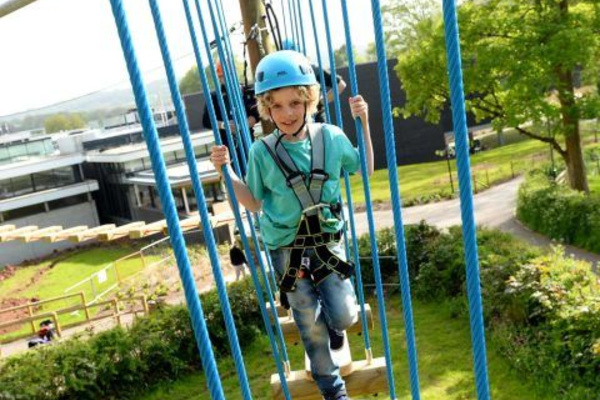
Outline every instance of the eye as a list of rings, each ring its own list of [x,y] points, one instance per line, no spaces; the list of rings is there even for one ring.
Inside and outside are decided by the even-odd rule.
[[[281,107],[282,106],[278,104],[274,104],[270,107],[275,110],[279,110]]]
[[[291,105],[292,107],[296,107],[300,105],[301,103],[300,101],[296,100],[294,101],[292,101]]]

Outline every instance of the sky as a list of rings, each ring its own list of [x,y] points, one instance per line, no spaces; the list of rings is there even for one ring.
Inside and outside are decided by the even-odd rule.
[[[129,80],[109,0],[39,0],[0,19],[0,117],[44,107],[100,90],[130,87]],[[150,10],[148,0],[123,0],[136,54],[146,82],[164,77],[163,65]],[[168,43],[178,79],[195,63],[193,52],[182,1],[172,0],[158,0]],[[353,43],[358,51],[363,51],[374,38],[371,14],[371,2],[367,0],[348,0]],[[328,0],[329,21],[334,49],[345,43],[340,1]],[[228,26],[240,21],[239,0],[222,0]],[[303,0],[303,20],[308,48],[313,49],[314,45],[308,2]],[[325,37],[322,16],[321,1],[313,0],[321,37]],[[243,34],[231,35],[232,46],[241,59]],[[289,0],[271,0],[276,12],[280,13],[282,1],[287,5]],[[314,53],[309,50],[309,57],[316,61]],[[209,30],[209,40],[213,39],[212,30]],[[190,6],[194,11],[194,2],[190,0]],[[210,14],[206,10],[203,15],[208,18]],[[200,35],[200,28],[196,25],[196,32]],[[326,42],[320,42],[322,51]],[[0,0],[1,5],[10,0]],[[283,25],[282,16],[278,24]]]

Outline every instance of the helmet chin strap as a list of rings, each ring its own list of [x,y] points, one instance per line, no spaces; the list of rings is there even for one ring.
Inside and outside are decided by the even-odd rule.
[[[293,137],[297,137],[300,133],[305,128],[306,124],[307,109],[307,105],[305,101],[304,106],[304,110],[303,123],[299,129],[294,133],[292,135]],[[269,114],[273,123],[277,129],[281,132],[281,130],[277,124],[275,122],[271,114],[271,112],[269,109]]]

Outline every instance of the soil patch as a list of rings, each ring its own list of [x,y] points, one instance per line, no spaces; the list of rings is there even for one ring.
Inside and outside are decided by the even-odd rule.
[[[6,312],[0,312],[0,324],[6,322],[23,318],[27,318],[29,316],[27,308],[23,308],[19,309]],[[0,311],[16,307],[27,304],[32,299],[22,298],[7,298],[0,301]],[[0,329],[0,335],[15,331],[20,329],[23,325],[15,325],[15,326],[4,328],[6,329]]]

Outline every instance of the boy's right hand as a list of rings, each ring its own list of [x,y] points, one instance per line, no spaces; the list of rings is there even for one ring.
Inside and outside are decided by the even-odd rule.
[[[216,170],[220,175],[222,172],[222,166],[227,165],[231,162],[230,160],[228,148],[224,145],[219,146],[213,146],[211,150],[211,154],[210,159]]]

